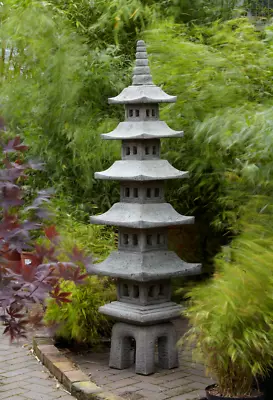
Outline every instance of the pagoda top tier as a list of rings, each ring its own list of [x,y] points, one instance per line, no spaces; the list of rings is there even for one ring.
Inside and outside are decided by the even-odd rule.
[[[171,96],[167,94],[159,87],[153,84],[151,73],[149,68],[145,42],[142,40],[137,41],[136,60],[136,64],[133,73],[132,85],[124,89],[118,96],[111,98],[107,101],[111,104],[119,104],[162,103],[166,103],[175,102],[177,98],[176,96]]]

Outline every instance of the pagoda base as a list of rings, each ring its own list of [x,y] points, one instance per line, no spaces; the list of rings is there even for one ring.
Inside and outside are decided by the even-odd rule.
[[[118,301],[114,301],[99,308],[99,311],[104,314],[119,320],[123,322],[130,323],[137,325],[152,325],[156,324],[170,321],[172,319],[179,318],[183,309],[180,305],[170,301],[165,302],[151,305],[141,305],[126,303]]]
[[[157,342],[158,348],[158,364],[160,368],[166,369],[170,369],[178,367],[178,354],[176,346],[176,341],[177,341],[175,328],[171,322],[149,326],[138,326],[130,324],[118,322],[114,326],[112,330],[111,348],[109,365],[111,368],[122,369],[129,368],[132,362],[130,355],[131,353],[131,338],[135,339],[135,373],[143,375],[148,375],[155,372],[155,347]]]

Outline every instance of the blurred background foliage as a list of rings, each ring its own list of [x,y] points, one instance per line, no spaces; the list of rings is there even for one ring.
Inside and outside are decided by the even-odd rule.
[[[94,180],[94,172],[108,168],[120,155],[120,143],[101,140],[99,134],[112,130],[123,117],[123,108],[107,105],[107,98],[117,94],[130,82],[136,39],[144,38],[147,42],[154,82],[161,85],[167,93],[178,95],[177,104],[161,106],[161,117],[174,129],[185,129],[184,139],[163,141],[163,155],[177,168],[191,171],[189,180],[168,183],[168,198],[179,212],[196,215],[196,226],[170,233],[171,244],[182,257],[190,261],[202,261],[205,272],[211,272],[213,258],[222,245],[230,241],[239,231],[237,220],[251,195],[272,195],[272,85],[273,67],[272,58],[273,26],[269,18],[264,29],[258,29],[254,20],[248,17],[251,7],[248,3],[231,0],[92,0],[50,0],[41,2],[33,0],[7,0],[0,7],[0,34],[1,46],[0,69],[0,113],[5,122],[8,135],[20,134],[30,146],[33,158],[41,158],[47,166],[44,172],[31,178],[30,185],[34,187],[54,187],[56,191],[54,207],[66,215],[62,229],[70,231],[69,220],[81,224],[83,228],[76,238],[85,246],[88,232],[88,215],[107,210],[119,197],[118,183]]]
[[[254,381],[259,380],[260,389],[266,393],[266,398],[272,398],[269,385],[272,381],[272,376],[268,377],[272,367],[273,317],[272,313],[273,305],[273,273],[272,269],[273,263],[273,219],[272,198],[265,196],[251,196],[240,218],[240,233],[229,246],[224,246],[215,259],[215,265],[216,271],[213,277],[200,285],[196,285],[188,294],[191,299],[184,314],[189,318],[190,329],[179,343],[192,345],[194,358],[205,365],[208,374],[214,376],[225,398],[238,398],[246,396],[253,390]],[[261,376],[266,383],[264,385]]]

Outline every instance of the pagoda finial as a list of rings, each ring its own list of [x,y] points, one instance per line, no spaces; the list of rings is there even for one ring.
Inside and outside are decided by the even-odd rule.
[[[137,40],[136,57],[136,65],[133,71],[133,85],[153,85],[152,78],[148,64],[148,59],[147,55],[145,42],[143,40],[139,40],[138,42]]]

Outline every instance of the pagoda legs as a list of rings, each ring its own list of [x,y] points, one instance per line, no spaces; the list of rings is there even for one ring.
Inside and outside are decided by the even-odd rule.
[[[169,369],[178,367],[178,355],[176,347],[176,334],[174,326],[171,322],[148,326],[138,326],[119,322],[114,325],[112,332],[110,359],[109,365],[111,368],[122,369],[128,368],[132,364],[131,351],[131,337],[135,340],[136,349],[135,352],[135,372],[139,374],[146,375],[154,373],[155,367],[155,345],[158,344],[158,363],[160,368]]]
[[[128,327],[124,324],[120,323],[117,323],[113,326],[112,331],[111,348],[109,365],[111,368],[122,369],[129,368],[132,362],[131,357],[131,340],[132,335],[128,334],[128,331],[123,330],[123,326]]]

